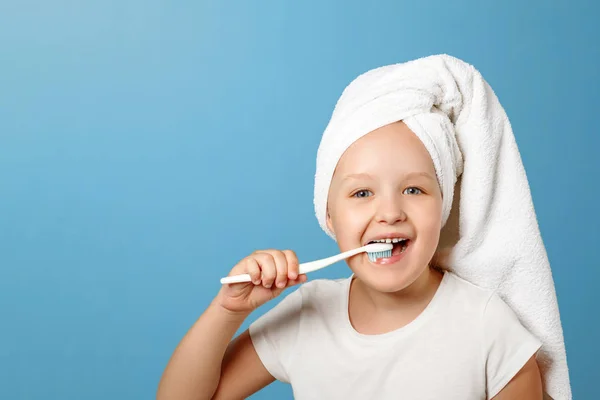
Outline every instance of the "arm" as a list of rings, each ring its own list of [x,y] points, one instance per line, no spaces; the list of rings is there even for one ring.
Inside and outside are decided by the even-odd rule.
[[[541,376],[537,363],[533,355],[518,373],[513,378],[492,400],[510,400],[514,399],[533,400],[541,400],[543,396]]]
[[[250,313],[264,303],[280,295],[286,287],[297,285],[306,281],[306,275],[299,275],[297,258],[293,252],[288,250],[284,251],[269,250],[256,252],[244,259],[233,268],[230,274],[247,273],[251,275],[252,282],[223,285],[215,299],[187,333],[175,350],[163,374],[157,390],[157,400],[191,400],[226,399],[246,397],[272,382],[274,379],[260,361],[247,331],[232,341],[232,337]]]
[[[227,350],[223,362],[222,370],[219,385],[213,399],[217,400],[236,399],[245,398],[260,390],[274,381],[275,379],[267,370],[262,363],[256,352],[251,340],[248,330],[246,330],[233,341]]]
[[[247,315],[229,312],[213,302],[188,332],[176,349],[164,372],[158,388],[157,400],[216,399],[242,398],[246,397],[272,382],[274,379],[263,366],[255,351],[247,330],[231,342],[232,337],[239,328]]]

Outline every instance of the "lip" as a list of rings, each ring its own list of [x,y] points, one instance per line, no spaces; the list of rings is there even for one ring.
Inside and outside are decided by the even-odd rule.
[[[369,260],[365,252],[365,257],[367,257],[367,261],[372,264],[379,265],[383,265],[381,266],[394,264],[402,260],[407,254],[411,250],[413,241],[411,240],[410,240],[407,245],[406,249],[401,253],[388,258],[380,258],[375,261],[374,262]]]
[[[375,240],[388,239],[397,238],[408,239],[412,241],[412,237],[408,235],[401,233],[387,233],[381,235],[375,236],[368,239],[363,245],[366,245]]]

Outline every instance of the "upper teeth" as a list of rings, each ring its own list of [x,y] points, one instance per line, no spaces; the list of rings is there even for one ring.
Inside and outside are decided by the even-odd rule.
[[[382,239],[374,240],[371,242],[384,243],[396,243],[407,240],[406,238],[390,238],[386,239]]]

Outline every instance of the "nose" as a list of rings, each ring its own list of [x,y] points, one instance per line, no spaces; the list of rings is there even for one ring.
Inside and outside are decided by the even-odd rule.
[[[392,225],[406,220],[407,216],[402,205],[402,202],[400,198],[395,196],[390,195],[390,196],[381,197],[378,203],[375,218],[378,223]]]

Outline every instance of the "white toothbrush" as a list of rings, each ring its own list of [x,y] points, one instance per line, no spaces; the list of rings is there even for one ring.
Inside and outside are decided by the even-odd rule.
[[[372,260],[379,258],[386,258],[391,256],[393,245],[386,243],[373,243],[362,247],[347,251],[338,255],[311,262],[303,263],[299,265],[299,274],[304,274],[318,270],[342,260],[363,252],[368,252],[369,258]],[[251,282],[252,280],[249,274],[241,274],[239,275],[225,277],[220,280],[221,284],[226,284],[246,282]]]

